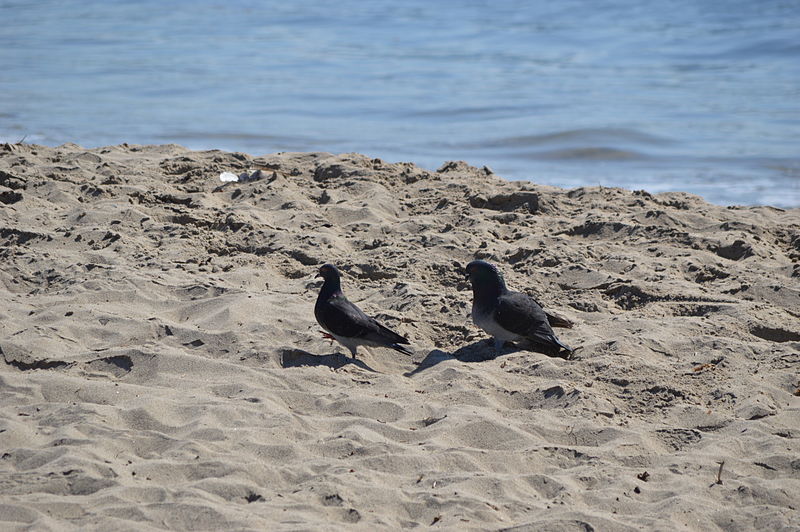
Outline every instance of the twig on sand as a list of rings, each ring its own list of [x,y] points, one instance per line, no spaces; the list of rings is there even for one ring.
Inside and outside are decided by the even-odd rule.
[[[718,462],[719,466],[715,483],[720,485],[723,483],[721,479],[721,475],[725,461],[726,460],[721,460],[723,461]]]

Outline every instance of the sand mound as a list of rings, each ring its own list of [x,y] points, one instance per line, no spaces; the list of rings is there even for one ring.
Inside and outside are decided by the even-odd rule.
[[[118,146],[87,150],[77,146],[0,145],[0,399],[0,529],[223,530],[438,527],[555,530],[786,529],[800,527],[800,211],[760,207],[717,207],[688,194],[652,194],[605,188],[560,189],[504,180],[460,162],[447,163],[436,172],[352,154],[286,153],[260,157],[216,151],[195,152],[176,146]],[[494,359],[490,342],[468,319],[471,295],[460,268],[475,257],[499,263],[511,287],[534,295],[544,307],[576,324],[557,333],[566,343],[581,349],[573,362],[518,350]],[[414,359],[388,350],[362,351],[358,361],[344,357],[320,335],[312,311],[320,281],[313,276],[324,261],[340,265],[349,298],[412,341]],[[218,175],[262,170],[255,181],[221,184]]]

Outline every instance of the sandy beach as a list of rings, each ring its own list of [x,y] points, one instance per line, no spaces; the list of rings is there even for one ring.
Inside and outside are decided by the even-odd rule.
[[[715,206],[684,192],[660,194],[601,187],[567,189],[504,180],[488,169],[451,161],[434,171],[357,154],[287,153],[265,155],[189,150],[176,145],[96,147],[1,144],[0,163],[0,530],[366,530],[420,528],[451,530],[800,530],[800,209]],[[462,268],[476,257],[499,265],[510,287],[533,295],[545,309],[574,323],[556,333],[577,351],[575,361],[510,348],[496,358],[489,337],[469,320],[472,294]],[[362,349],[357,360],[321,336],[312,310],[321,282],[314,275],[327,261],[341,268],[344,293],[361,308],[410,340],[413,358],[387,349]],[[221,172],[256,174],[253,181],[222,183]]]

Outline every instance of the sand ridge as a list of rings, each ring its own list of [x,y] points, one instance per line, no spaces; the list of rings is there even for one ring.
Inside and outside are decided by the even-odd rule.
[[[800,529],[800,380],[800,209],[713,206],[695,196],[592,187],[569,190],[503,180],[488,169],[450,161],[435,172],[356,154],[284,153],[261,156],[163,146],[120,145],[94,149],[0,144],[0,401],[0,517],[3,529],[228,530],[356,529],[434,527],[447,529],[614,530]],[[519,350],[491,359],[491,343],[468,319],[471,296],[461,268],[476,257],[499,264],[511,289],[526,291],[576,326],[556,331],[563,342],[581,349],[573,362]],[[318,266],[332,261],[343,271],[343,289],[350,299],[412,342],[414,358],[381,348],[363,352],[356,362],[322,339],[313,315]],[[262,179],[223,185],[217,176],[261,169]]]

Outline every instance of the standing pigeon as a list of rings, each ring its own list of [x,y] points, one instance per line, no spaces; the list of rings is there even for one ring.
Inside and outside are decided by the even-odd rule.
[[[358,346],[388,347],[408,355],[413,355],[411,351],[399,344],[409,344],[408,340],[385,327],[372,318],[368,316],[358,307],[347,299],[341,290],[340,273],[334,265],[326,264],[319,268],[318,277],[322,277],[324,281],[317,299],[314,310],[316,319],[322,328],[330,334],[325,336],[334,339],[347,348],[355,359]]]
[[[495,266],[484,261],[476,260],[467,264],[466,271],[473,288],[473,303],[471,315],[475,324],[495,338],[495,347],[498,352],[505,341],[527,341],[532,349],[549,355],[570,358],[575,351],[558,340],[548,322],[547,315],[538,303],[525,294],[508,290],[502,275]]]

